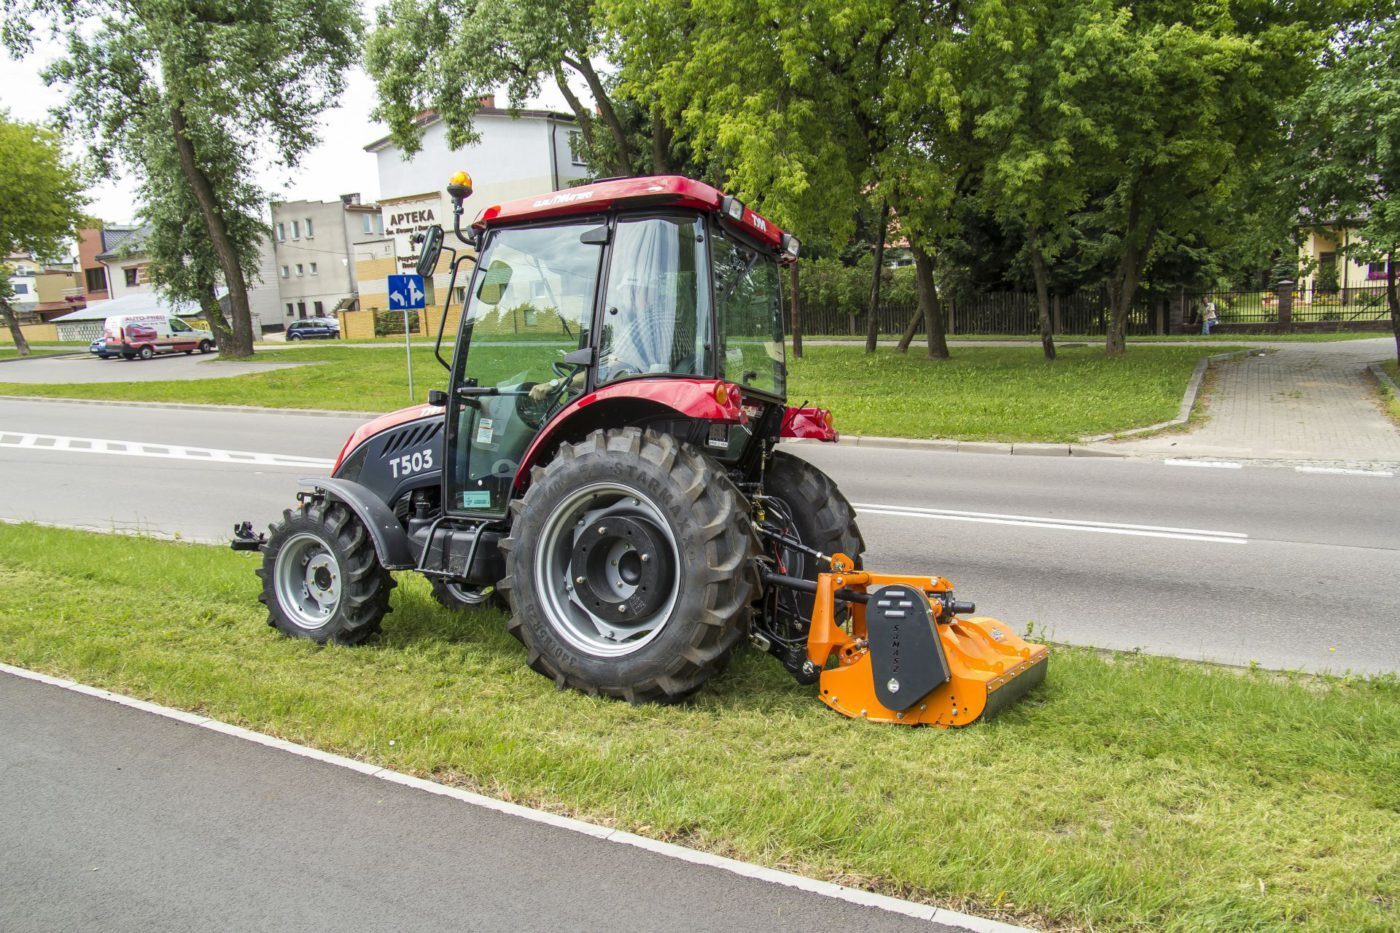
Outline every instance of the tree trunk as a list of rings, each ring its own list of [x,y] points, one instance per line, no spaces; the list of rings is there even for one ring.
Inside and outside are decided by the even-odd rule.
[[[1392,329],[1396,345],[1397,362],[1400,362],[1400,293],[1397,289],[1395,250],[1393,246],[1391,252],[1387,254],[1387,271],[1386,288],[1387,300],[1391,317]]]
[[[574,114],[584,142],[591,155],[597,152],[597,145],[594,130],[593,115],[582,103],[569,86],[561,65],[555,65],[554,76],[558,87]],[[618,172],[615,166],[609,166],[608,174],[629,174],[625,171]]]
[[[946,338],[946,324],[935,285],[933,273],[933,259],[920,246],[913,246],[912,250],[915,262],[916,280],[919,303],[923,315],[927,337],[928,359],[948,359],[950,354]]]
[[[1134,297],[1140,274],[1139,261],[1139,249],[1127,245],[1114,273],[1110,278],[1108,284],[1110,304],[1106,333],[1105,352],[1110,357],[1123,356],[1126,350],[1126,325],[1129,311]]]
[[[232,324],[228,343],[219,343],[220,356],[226,358],[247,358],[253,355],[253,332],[246,283],[238,255],[216,199],[211,182],[198,163],[193,144],[187,134],[187,123],[179,102],[171,105],[171,120],[182,173],[195,195],[212,246],[219,261],[229,293]]]
[[[670,155],[673,134],[670,128],[666,123],[659,105],[653,105],[651,118],[652,174],[658,175],[670,174],[672,170]]]
[[[879,322],[879,307],[883,265],[883,256],[887,238],[889,207],[888,201],[882,201],[878,232],[874,254],[874,270],[872,278],[871,292],[867,314],[865,352],[870,355],[876,352],[878,340]]]
[[[916,301],[916,306],[907,323],[904,331],[896,346],[897,352],[903,353],[907,352],[908,348],[917,332],[918,327],[923,319],[923,310],[921,304]]]
[[[793,261],[790,267],[791,271],[790,292],[790,312],[792,347],[795,358],[801,359],[803,354],[802,343],[802,332],[799,311],[798,284],[798,263]]]
[[[1050,361],[1055,360],[1057,355],[1054,342],[1048,283],[1048,271],[1044,257],[1040,248],[1037,236],[1033,231],[1029,239],[1028,248],[1034,277],[1037,296],[1040,337],[1045,358]]]
[[[31,352],[30,348],[19,324],[16,314],[8,301],[0,299],[0,313],[9,329],[13,342],[20,357],[28,357]]]
[[[585,53],[578,56],[576,60],[572,58],[564,58],[565,62],[575,68],[584,78],[593,96],[600,117],[611,133],[619,153],[619,159],[626,167],[624,174],[631,174],[633,157],[626,131],[614,109],[606,89]]]
[[[232,332],[219,304],[214,286],[210,284],[200,297],[200,304],[202,312],[209,325],[218,346],[222,346],[233,339]]]

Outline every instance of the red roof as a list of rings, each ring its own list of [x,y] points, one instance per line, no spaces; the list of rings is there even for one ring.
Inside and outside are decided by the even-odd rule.
[[[479,229],[511,223],[574,215],[601,213],[616,207],[637,208],[664,206],[694,209],[714,213],[720,212],[725,195],[710,185],[679,176],[670,175],[641,177],[603,181],[561,190],[539,196],[519,199],[484,208],[472,225]],[[783,230],[745,206],[741,223],[757,238],[777,248],[781,248]]]

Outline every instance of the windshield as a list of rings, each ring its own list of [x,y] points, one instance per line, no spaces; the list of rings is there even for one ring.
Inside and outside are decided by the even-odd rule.
[[[714,299],[719,321],[719,353],[723,376],[731,381],[784,397],[786,390],[781,295],[778,266],[776,260],[738,242],[717,227],[712,237],[713,257]]]

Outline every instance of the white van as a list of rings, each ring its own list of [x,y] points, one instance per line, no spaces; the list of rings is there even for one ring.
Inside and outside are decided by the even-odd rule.
[[[209,353],[215,346],[213,335],[208,331],[194,329],[178,318],[157,313],[114,315],[104,321],[103,334],[107,352],[120,355],[125,359],[149,359],[157,353],[183,352],[189,354],[197,350],[201,353]]]

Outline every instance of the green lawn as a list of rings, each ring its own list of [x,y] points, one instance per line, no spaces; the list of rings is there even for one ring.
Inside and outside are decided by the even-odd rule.
[[[1148,657],[1057,648],[1046,684],[991,724],[957,732],[880,726],[842,719],[768,659],[747,651],[690,706],[637,708],[562,691],[529,670],[497,611],[454,616],[436,606],[421,580],[404,579],[383,635],[366,647],[322,649],[275,635],[256,601],[255,558],[218,548],[23,526],[0,526],[0,660],[93,684],[485,793],[772,866],[1021,922],[1092,929],[1396,929],[1400,920],[1400,684],[1394,679],[1324,679],[1236,670]]]
[[[72,352],[61,348],[32,346],[30,357],[36,357],[51,356],[63,352]],[[0,346],[0,360],[15,359],[19,358],[18,351],[12,346]]]
[[[1127,336],[1127,343],[1163,343],[1186,342],[1215,343],[1248,342],[1328,342],[1378,338],[1389,336],[1382,332],[1308,332],[1284,334],[1240,334],[1220,333],[1204,336],[1200,334]],[[1038,335],[975,334],[948,335],[949,342],[1032,342],[1038,344]],[[1055,335],[1057,346],[1067,343],[1085,343],[1100,347],[1105,339],[1103,335]],[[864,336],[838,335],[804,335],[804,340],[833,340],[847,342],[864,343]],[[883,346],[892,346],[898,341],[894,336],[882,335],[879,342]],[[916,349],[926,346],[921,335],[912,346]]]
[[[951,437],[972,440],[1069,441],[1088,434],[1107,433],[1173,418],[1189,376],[1202,355],[1235,348],[1165,346],[1137,348],[1120,360],[1107,359],[1098,347],[1065,348],[1055,364],[1045,364],[1037,347],[959,347],[949,361],[931,362],[915,351],[904,357],[886,348],[869,358],[856,347],[812,346],[802,360],[790,359],[790,402],[807,401],[832,408],[842,433],[928,438]],[[259,355],[265,362],[307,362],[315,365],[228,378],[179,382],[31,385],[0,382],[0,394],[181,402],[368,411],[391,410],[409,404],[402,355],[393,352],[318,346]],[[413,349],[417,400],[421,401],[429,388],[444,387],[446,374],[425,347]],[[486,385],[498,369],[503,376],[539,350],[521,347],[496,349],[497,365],[481,379]]]
[[[1156,346],[1131,349],[1123,359],[1108,359],[1098,347],[1062,348],[1056,363],[1045,363],[1038,347],[955,348],[949,361],[931,361],[914,351],[904,356],[887,349],[868,357],[855,348],[816,346],[806,348],[803,361],[792,361],[789,398],[795,404],[805,399],[832,408],[837,429],[843,433],[922,438],[1010,441],[1064,441],[1161,422],[1175,417],[1187,382],[1200,357],[1239,347]]]
[[[1400,427],[1400,397],[1382,385],[1381,390],[1387,412],[1393,421]],[[1382,367],[1396,383],[1400,385],[1400,364],[1393,360],[1382,364]]]

